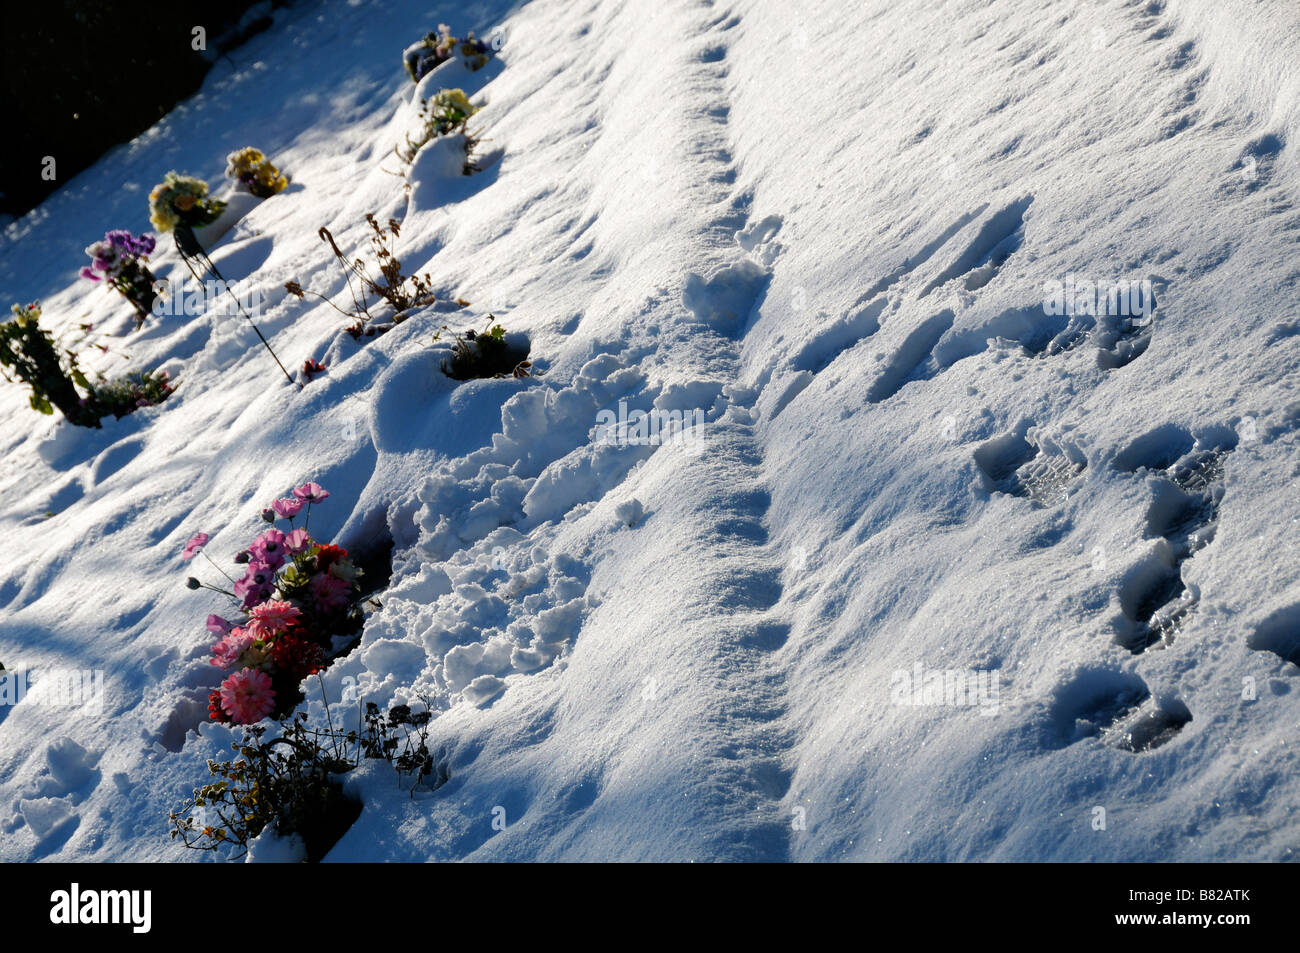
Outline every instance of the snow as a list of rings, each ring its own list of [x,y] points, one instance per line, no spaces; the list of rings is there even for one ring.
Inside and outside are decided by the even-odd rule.
[[[312,533],[362,552],[393,542],[393,574],[357,648],[323,675],[335,721],[365,701],[434,706],[429,750],[445,752],[446,784],[414,791],[385,764],[366,763],[343,782],[364,810],[326,860],[1275,860],[1291,857],[1299,824],[1300,589],[1295,196],[1300,109],[1300,35],[1290,3],[973,0],[472,4],[328,2],[275,11],[275,25],[217,64],[199,93],[3,231],[0,280],[14,301],[38,299],[62,339],[104,341],[85,361],[96,371],[167,367],[181,383],[167,403],[81,433],[32,413],[20,386],[0,387],[4,555],[0,559],[0,660],[9,671],[103,670],[102,713],[33,698],[0,707],[0,860],[198,860],[167,838],[167,819],[239,733],[206,722],[209,594],[186,590],[180,548],[200,529],[220,562],[246,543],[268,501],[310,478],[332,493],[312,516]],[[209,252],[224,276],[262,295],[258,324],[288,368],[318,358],[328,370],[300,390],[285,381],[243,317],[215,309],[154,320],[135,333],[130,307],[77,277],[85,246],[109,227],[146,230],[148,189],[170,168],[221,183],[226,153],[251,143],[289,175],[290,188],[243,211]],[[430,274],[442,303],[357,343],[325,302],[286,295],[286,280],[350,306],[341,271],[316,231],[326,225],[347,255],[370,254],[365,213],[400,220],[403,270]],[[409,194],[394,150],[427,94],[460,86],[482,110],[469,122],[481,171],[464,177],[437,141],[411,163]],[[535,377],[457,382],[439,372],[453,331],[485,327],[490,313],[527,347]],[[402,48],[441,22],[505,38],[497,59],[476,74],[452,60],[413,87],[400,64]],[[1046,286],[1150,282],[1150,320],[1043,310]],[[701,411],[700,445],[611,441],[597,423],[622,402],[630,411]],[[996,705],[943,703],[947,672],[996,678]],[[255,859],[296,857],[294,843],[266,834]],[[160,277],[186,273],[170,249],[150,264]],[[310,683],[306,711],[323,724],[322,685]]]

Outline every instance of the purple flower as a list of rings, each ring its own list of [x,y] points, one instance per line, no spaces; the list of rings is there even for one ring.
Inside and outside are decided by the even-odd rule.
[[[263,602],[272,595],[273,588],[271,584],[274,578],[274,569],[265,563],[251,563],[245,577],[234,584],[234,594],[243,600],[243,608],[250,608]]]
[[[134,236],[128,231],[119,229],[107,232],[103,240],[87,247],[86,252],[92,259],[92,264],[88,269],[82,268],[81,277],[97,280],[92,274],[96,271],[103,272],[115,280],[136,268],[137,260],[152,254],[157,240],[151,235]]]
[[[212,614],[207,617],[206,624],[206,629],[210,632],[223,635],[229,633],[233,627],[233,623],[219,616]]]
[[[253,561],[247,568],[245,579],[253,586],[264,587],[271,585],[274,580],[276,567],[270,563],[258,561]]]
[[[272,505],[275,512],[281,517],[287,519],[291,519],[299,513],[304,505],[304,501],[293,497],[276,499]]]
[[[295,497],[306,502],[315,503],[323,502],[330,494],[317,483],[313,482],[309,482],[299,487],[294,488],[293,493]]]
[[[83,266],[80,270],[79,274],[82,278],[97,282],[103,280],[88,266]]]
[[[189,540],[184,549],[183,554],[183,559],[187,561],[191,560],[206,545],[210,538],[209,534],[200,532],[196,534]]]
[[[285,559],[285,533],[275,529],[269,529],[257,538],[249,548],[254,561],[250,565],[250,570],[260,562],[277,568],[283,564]]]

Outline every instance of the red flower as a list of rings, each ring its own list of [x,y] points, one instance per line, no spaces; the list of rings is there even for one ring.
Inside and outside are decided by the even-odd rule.
[[[317,571],[326,572],[334,563],[347,558],[348,554],[344,548],[328,544],[323,544],[318,547],[316,555],[317,561]]]
[[[290,675],[296,682],[323,669],[326,664],[324,653],[319,645],[308,641],[298,635],[285,633],[277,638],[271,650],[271,658],[277,669]]]
[[[222,709],[221,704],[220,688],[212,690],[209,696],[209,718],[220,723],[229,723],[231,719],[229,715]]]

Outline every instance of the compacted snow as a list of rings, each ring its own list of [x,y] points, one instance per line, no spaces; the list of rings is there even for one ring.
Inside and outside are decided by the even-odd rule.
[[[218,64],[199,94],[4,231],[0,283],[13,301],[39,299],[61,339],[108,345],[85,361],[98,370],[165,367],[182,383],[172,399],[90,432],[33,414],[19,385],[1,387],[0,662],[39,681],[66,672],[102,672],[95,705],[63,706],[37,694],[0,708],[0,860],[197,860],[168,838],[167,812],[180,805],[239,731],[206,724],[212,594],[186,590],[181,548],[199,530],[222,565],[259,530],[258,509],[308,479],[329,489],[311,530],[361,553],[392,551],[392,575],[356,649],[323,677],[335,717],[355,719],[357,701],[433,703],[431,739],[448,782],[413,795],[384,762],[368,762],[345,780],[364,810],[327,860],[1276,860],[1290,857],[1298,835],[1300,694],[1300,409],[1295,140],[1300,136],[1300,16],[1289,0],[924,0],[835,3],[533,0],[523,5],[326,2],[277,11],[275,27]],[[285,381],[245,320],[223,308],[153,320],[137,333],[129,306],[75,275],[105,228],[147,229],[148,191],[170,168],[221,182],[226,153],[248,144],[266,151],[294,183],[243,216],[211,251],[224,276],[261,295],[260,326],[288,367],[315,357],[329,369],[300,390]],[[403,268],[430,274],[443,302],[360,344],[325,302],[286,295],[286,280],[351,303],[320,226],[349,254],[369,253],[365,213],[400,220]],[[475,101],[481,172],[463,177],[442,141],[404,167],[394,152],[424,95],[459,86]],[[439,371],[451,330],[484,326],[491,313],[529,350],[535,377],[454,382]],[[496,38],[500,53],[477,74],[449,63],[414,88],[401,69],[401,50],[440,21]],[[620,441],[608,421],[653,409],[694,426],[657,444]],[[184,273],[168,239],[153,264],[159,276]],[[323,722],[320,685],[308,684],[308,712]]]

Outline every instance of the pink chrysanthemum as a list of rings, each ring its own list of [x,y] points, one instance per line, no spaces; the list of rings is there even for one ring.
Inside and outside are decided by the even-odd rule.
[[[200,532],[196,534],[189,540],[184,549],[183,554],[183,559],[187,561],[191,560],[206,545],[210,538],[209,534]]]
[[[283,600],[269,600],[251,609],[248,629],[260,639],[286,631],[301,615],[301,611],[290,602]]]
[[[221,707],[235,724],[253,724],[267,716],[274,708],[275,691],[271,687],[271,678],[261,671],[246,668],[229,676],[222,684],[220,690]]]
[[[254,635],[241,628],[235,628],[221,640],[217,643],[211,646],[212,657],[210,664],[225,668],[229,668],[235,665],[243,654],[256,640]]]

